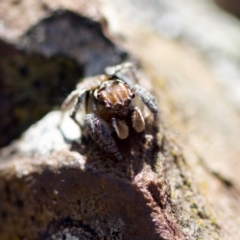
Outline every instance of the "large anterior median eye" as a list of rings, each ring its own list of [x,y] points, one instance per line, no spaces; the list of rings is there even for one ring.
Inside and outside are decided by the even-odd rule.
[[[114,112],[115,111],[119,111],[122,107],[122,104],[115,104],[113,107]]]
[[[127,99],[124,101],[124,105],[127,106],[131,103],[131,99]]]

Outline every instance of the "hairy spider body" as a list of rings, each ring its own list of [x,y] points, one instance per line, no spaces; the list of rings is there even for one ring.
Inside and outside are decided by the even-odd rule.
[[[94,95],[96,103],[98,113],[106,120],[108,120],[115,116],[121,116],[127,115],[131,101],[135,96],[130,89],[127,84],[120,80],[116,79],[112,80],[109,80],[102,83],[99,88],[94,91]]]
[[[105,150],[113,154],[120,161],[122,158],[112,135],[114,131],[119,139],[126,139],[129,135],[129,127],[131,127],[137,132],[142,132],[145,128],[145,120],[141,111],[140,108],[134,105],[132,100],[138,95],[142,101],[154,115],[155,121],[157,117],[157,106],[154,97],[144,88],[139,85],[131,83],[131,79],[127,76],[132,73],[132,65],[128,63],[127,63],[106,69],[107,74],[89,78],[85,78],[81,83],[77,85],[77,89],[70,94],[62,104],[62,113],[64,114],[67,110],[72,109],[71,117],[83,131],[85,127],[93,140]],[[85,106],[86,115],[84,118],[84,123],[82,123],[75,117],[81,105]]]

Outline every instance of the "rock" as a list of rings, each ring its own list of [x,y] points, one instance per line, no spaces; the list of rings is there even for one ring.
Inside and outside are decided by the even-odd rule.
[[[88,75],[100,74],[107,65],[116,64],[127,58],[127,54],[104,36],[101,24],[90,19],[78,15],[72,12],[63,10],[54,12],[47,19],[39,19],[38,23],[22,35],[14,45],[0,39],[0,51],[1,55],[0,66],[1,70],[0,75],[0,98],[2,105],[0,112],[0,116],[2,120],[0,124],[0,146],[4,146],[16,138],[33,123],[41,118],[54,107],[60,105],[65,98],[74,88],[79,79]]]
[[[17,137],[33,123],[42,117],[55,106],[61,104],[65,96],[68,89],[73,89],[77,81],[82,74],[82,68],[73,61],[64,57],[59,56],[48,58],[38,54],[29,55],[4,42],[0,42],[0,52],[2,57],[0,60],[0,66],[1,70],[0,75],[0,99],[1,103],[0,116],[1,120],[0,125],[0,146],[4,146]]]
[[[17,236],[32,239],[101,239],[105,238],[126,239],[185,239],[184,235],[178,226],[176,217],[172,212],[172,204],[169,185],[167,181],[164,158],[158,150],[158,146],[156,142],[156,134],[150,127],[145,134],[138,134],[130,139],[131,143],[130,150],[124,160],[120,162],[102,151],[93,143],[80,144],[69,141],[65,142],[61,132],[57,127],[60,117],[59,112],[54,112],[49,114],[38,123],[32,126],[24,135],[21,140],[5,150],[2,154],[0,173],[0,199],[1,203],[0,210],[0,233],[1,239],[11,239]],[[76,127],[69,117],[66,117],[63,123],[64,132],[73,136],[71,126]],[[76,141],[80,137],[76,135]]]
[[[240,3],[237,1],[231,0],[225,1],[227,0],[215,0],[216,3],[221,7],[227,11],[237,16],[238,17],[240,17]]]
[[[239,116],[239,84],[239,50],[240,35],[239,30],[240,24],[238,20],[220,9],[211,1],[190,1],[180,0],[172,2],[168,1],[126,1],[106,1],[103,8],[109,22],[109,26],[112,32],[127,40],[123,43],[127,49],[136,55],[156,90],[156,94],[159,98],[160,108],[165,114],[170,127],[175,129],[175,139],[182,148],[184,158],[200,188],[211,207],[211,212],[215,217],[215,221],[221,229],[221,238],[239,239],[240,213],[239,201],[240,197],[239,193],[240,183],[238,175],[239,169],[239,156],[240,152],[239,141],[240,137]],[[172,191],[176,187],[173,175],[175,175],[174,168],[171,164],[167,170]],[[113,14],[118,9],[126,9],[118,14]],[[212,239],[208,236],[203,239]]]
[[[124,60],[127,56],[127,54],[117,46],[112,43],[109,39],[104,36],[103,30],[101,24],[85,17],[80,16],[70,11],[60,11],[53,12],[51,16],[41,21],[21,37],[19,45],[24,50],[29,53],[39,53],[47,57],[59,55],[68,56],[68,58],[73,59],[83,68],[83,76],[91,76],[102,73],[105,67],[110,65],[114,65]]]
[[[134,54],[140,62],[143,72],[138,72],[141,84],[155,92],[160,110],[159,133],[149,125],[143,134],[131,134],[131,138],[125,142],[117,142],[124,156],[123,161],[116,161],[111,155],[104,152],[92,141],[82,138],[79,131],[67,116],[60,131],[57,126],[60,117],[57,111],[51,112],[39,122],[26,131],[20,140],[0,150],[0,239],[7,239],[230,239],[239,239],[239,190],[238,165],[240,129],[238,112],[239,106],[238,84],[239,68],[238,59],[239,21],[220,11],[212,2],[202,1],[194,1],[190,4],[184,0],[179,0],[174,3],[154,0],[148,1],[90,1],[85,5],[79,0],[79,5],[74,1],[49,3],[49,1],[39,2],[32,6],[33,15],[27,8],[30,0],[23,0],[4,15],[0,31],[1,38],[21,54],[41,56],[45,63],[59,52],[64,55],[64,59],[81,68],[81,76],[95,74],[102,70],[105,64],[113,65],[112,59],[121,61]],[[74,37],[81,29],[84,33],[83,40],[89,50],[79,47]],[[26,26],[21,28],[24,21],[15,19],[10,15],[24,9],[22,13]],[[63,38],[72,24],[71,40]],[[7,0],[0,4],[0,14],[4,6],[11,5]],[[56,32],[62,39],[54,39],[52,32]],[[93,43],[88,42],[88,32],[93,38]],[[74,24],[75,20],[83,24],[82,28]],[[59,6],[67,11],[54,11]],[[128,54],[122,49],[122,44],[128,49]],[[81,50],[84,56],[75,53]],[[104,56],[108,55],[105,60],[98,56]],[[35,10],[42,6],[41,12]],[[102,48],[102,55],[98,47]]]

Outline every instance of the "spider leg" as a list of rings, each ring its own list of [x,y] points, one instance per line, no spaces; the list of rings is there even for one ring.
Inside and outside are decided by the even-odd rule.
[[[137,84],[130,88],[135,92],[135,94],[139,96],[143,102],[152,113],[153,113],[154,117],[154,121],[156,122],[158,118],[158,109],[155,98],[148,92],[148,90],[141,86]]]
[[[87,91],[85,90],[83,90],[78,97],[73,109],[71,114],[70,115],[70,116],[76,124],[80,127],[81,131],[83,131],[83,127],[81,123],[76,117],[76,115],[84,98],[85,98]]]
[[[129,85],[130,89],[134,91],[137,95],[139,95],[141,99],[148,108],[153,114],[155,119],[157,119],[158,114],[158,110],[156,102],[154,97],[143,87],[137,84],[133,84],[137,82],[137,79],[134,64],[130,63],[131,62],[127,62],[125,63],[110,67],[107,67],[105,70],[106,74],[110,76],[111,77],[116,77],[120,79]]]
[[[101,119],[93,114],[87,114],[85,117],[85,123],[88,130],[93,140],[101,147],[106,151],[113,154],[118,160],[122,160],[122,157],[116,145],[116,144],[109,131]]]
[[[73,91],[72,91],[70,95],[66,98],[61,106],[61,108],[62,112],[60,121],[58,125],[60,127],[65,113],[72,108],[73,108],[73,111],[70,117],[75,121],[77,125],[78,125],[82,128],[80,123],[76,118],[76,114],[80,106],[80,104],[85,96],[86,90],[82,90],[78,89]],[[73,107],[74,105],[74,109]]]
[[[123,81],[129,85],[132,85],[137,82],[136,74],[134,70],[135,70],[135,66],[131,63],[130,62],[126,62],[115,66],[109,67],[106,68],[105,71],[107,75],[111,77],[115,77],[122,80]]]

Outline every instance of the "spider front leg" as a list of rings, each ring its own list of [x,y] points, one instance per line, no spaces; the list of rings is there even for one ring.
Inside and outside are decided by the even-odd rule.
[[[78,89],[74,91],[66,98],[61,107],[62,111],[62,113],[59,125],[60,126],[62,122],[64,114],[65,114],[67,110],[73,109],[71,114],[70,116],[78,126],[82,129],[82,125],[76,118],[77,111],[79,110],[80,104],[81,104],[83,100],[86,95],[86,91],[85,89],[83,90]]]
[[[156,124],[158,117],[158,109],[155,98],[143,87],[137,84],[136,84],[131,88],[135,93],[135,94],[139,96],[143,102],[151,112],[154,116],[154,123]]]
[[[111,77],[115,77],[122,80],[123,81],[129,85],[131,85],[137,82],[136,74],[135,69],[136,71],[134,64],[129,62],[126,62],[115,66],[107,67],[105,70],[106,74],[111,78]]]
[[[100,117],[95,116],[95,114],[87,114],[84,119],[85,121],[86,126],[93,140],[101,147],[106,151],[113,154],[118,160],[122,160],[122,157],[118,149],[114,140],[111,135],[111,134],[108,129],[105,125]]]

